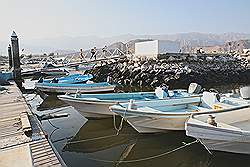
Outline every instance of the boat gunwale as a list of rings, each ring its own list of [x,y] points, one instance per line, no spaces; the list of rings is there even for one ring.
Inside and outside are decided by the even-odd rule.
[[[80,90],[83,89],[100,88],[114,88],[117,86],[115,85],[105,85],[101,86],[103,85],[91,86],[83,86],[79,84],[73,84],[65,86],[57,86],[55,85],[51,86],[47,85],[43,85],[39,83],[38,85],[36,82],[35,87],[38,89],[71,89],[69,90],[80,89]],[[83,84],[86,85],[88,84]]]
[[[208,123],[203,122],[199,120],[198,121],[206,124],[202,125],[197,123],[188,122],[194,118],[190,118],[189,121],[188,120],[185,124],[185,128],[186,130],[187,126],[191,127],[195,127],[197,128],[210,130],[219,132],[234,133],[232,134],[243,135],[245,132],[245,134],[249,134],[250,136],[250,131],[245,131],[239,128],[240,129],[236,130],[234,128],[234,130],[223,127],[213,126],[211,125],[210,127]],[[206,132],[202,134],[207,134],[207,132]],[[197,135],[196,137],[199,138]],[[195,136],[191,135],[192,136],[194,137]]]
[[[166,112],[158,112],[160,113],[154,112],[149,112],[134,110],[130,109],[130,110],[126,108],[122,108],[110,107],[110,109],[111,111],[120,115],[123,116],[124,114],[141,116],[153,117],[160,116],[191,116],[193,112],[168,112],[170,111]]]
[[[233,111],[240,109],[248,108],[249,107],[250,109],[250,105],[243,106],[230,108],[231,109],[215,110],[211,109],[207,111],[188,112],[185,113],[181,112],[168,112],[170,111],[163,112],[159,110],[160,111],[159,113],[155,112],[151,112],[139,111],[135,109],[128,109],[125,107],[121,107],[121,104],[119,107],[113,106],[110,107],[110,110],[116,113],[134,114],[139,115],[146,115],[155,117],[154,116],[154,115],[161,116],[175,115],[178,116],[190,115],[192,119],[193,117],[194,119],[194,115],[208,114],[219,113]],[[125,112],[122,112],[123,111]]]
[[[112,104],[115,104],[129,102],[130,99],[134,99],[132,98],[130,98],[126,100],[105,100],[97,98],[95,99],[87,98],[75,97],[68,95],[61,95],[57,97],[63,99],[64,99],[74,102],[72,101],[80,102],[91,103],[95,103],[95,102],[99,104],[100,104],[102,101],[104,105],[105,103],[110,104],[108,103]],[[153,92],[145,92],[139,93],[138,91],[138,94],[136,93],[133,94],[138,95],[144,96],[142,95],[146,94],[145,95],[148,93],[149,94],[154,94]],[[146,98],[145,96],[144,100],[143,98],[139,100],[135,100],[138,101],[150,101],[151,99],[147,99]],[[85,96],[90,96],[93,94],[81,94],[84,96],[87,95]],[[124,94],[122,93],[111,93],[112,95],[115,94]],[[152,100],[165,100],[163,99],[152,99]],[[106,95],[104,94],[96,94],[99,95]],[[92,95],[95,96],[97,95]]]
[[[217,110],[208,111],[204,112],[200,113],[202,112],[193,113],[191,117],[194,119],[198,120],[198,119],[194,117],[201,115],[214,114],[222,113],[227,112],[238,110],[248,108],[250,108],[250,104],[246,104],[248,105],[243,105],[230,108],[223,109]]]

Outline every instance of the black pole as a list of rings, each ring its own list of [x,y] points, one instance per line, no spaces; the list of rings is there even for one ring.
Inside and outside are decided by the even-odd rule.
[[[10,70],[13,66],[12,61],[12,51],[10,43],[8,46],[8,50],[9,62],[9,68]]]
[[[20,65],[19,48],[18,38],[15,32],[13,30],[13,32],[11,36],[11,40],[12,56],[12,61],[14,69],[13,72],[14,79],[20,89],[21,89],[22,85],[21,70]]]

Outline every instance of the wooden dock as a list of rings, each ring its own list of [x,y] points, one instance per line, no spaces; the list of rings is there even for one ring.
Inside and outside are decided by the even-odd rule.
[[[9,90],[0,91],[0,167],[13,167],[20,166],[24,167],[39,166],[45,167],[46,166],[66,166],[60,156],[53,147],[49,140],[46,139],[46,135],[42,129],[41,125],[37,118],[33,115],[26,102],[25,99],[20,91],[17,87],[15,83],[9,86],[4,86]]]

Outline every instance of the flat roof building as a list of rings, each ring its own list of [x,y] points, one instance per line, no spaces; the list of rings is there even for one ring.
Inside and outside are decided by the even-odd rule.
[[[151,40],[153,41],[148,41],[135,43],[135,56],[138,57],[154,58],[158,58],[156,57],[161,54],[172,53],[179,53],[180,51],[180,43],[178,42],[166,40]]]

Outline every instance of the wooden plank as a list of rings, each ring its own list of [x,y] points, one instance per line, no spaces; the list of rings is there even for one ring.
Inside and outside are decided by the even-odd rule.
[[[24,98],[19,90],[15,84],[8,86],[8,90],[5,94],[0,94],[0,149],[0,167],[19,166],[25,167],[32,166],[62,166],[60,162],[64,163],[59,156],[60,160],[59,160],[45,136],[39,123],[37,118],[33,115],[28,106]],[[24,132],[27,130],[32,130],[31,136],[26,136]],[[34,137],[36,141],[32,141]]]

